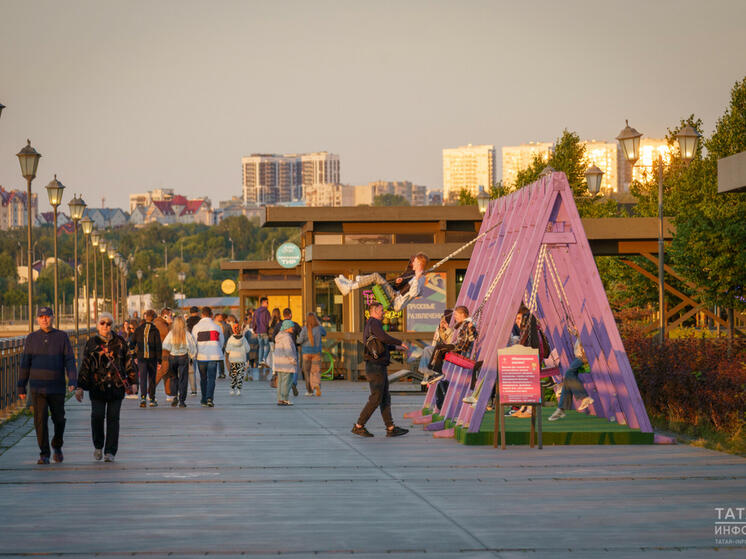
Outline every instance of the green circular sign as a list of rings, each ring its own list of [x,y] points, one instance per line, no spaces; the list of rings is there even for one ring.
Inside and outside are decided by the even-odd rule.
[[[301,249],[295,244],[291,242],[286,242],[279,246],[276,251],[276,260],[283,268],[295,268],[301,261]]]

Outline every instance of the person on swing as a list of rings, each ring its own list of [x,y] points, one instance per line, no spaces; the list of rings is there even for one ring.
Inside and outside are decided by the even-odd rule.
[[[406,270],[393,281],[393,285],[377,272],[360,276],[356,276],[355,280],[349,280],[344,275],[340,275],[334,280],[342,295],[347,295],[350,291],[375,284],[380,285],[389,299],[393,301],[393,310],[399,311],[405,308],[410,301],[421,295],[425,284],[425,271],[429,263],[429,257],[425,254],[420,252],[411,257]]]

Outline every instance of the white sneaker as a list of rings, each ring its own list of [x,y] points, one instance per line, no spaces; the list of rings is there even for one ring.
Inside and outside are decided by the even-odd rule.
[[[309,397],[314,395],[314,393],[312,392],[308,392],[308,390],[305,394],[306,397]]]
[[[567,415],[565,413],[562,409],[558,408],[557,408],[553,414],[548,418],[548,421],[555,421],[563,418]]]
[[[240,396],[241,392],[238,388],[235,392],[236,397],[237,396]]]
[[[233,396],[235,393],[235,392],[232,388],[229,392],[229,395]]]
[[[94,460],[100,461],[102,459],[103,455],[102,449],[95,449],[94,452]]]
[[[339,290],[343,296],[349,294],[350,290],[349,280],[345,276],[340,274],[339,276],[334,279],[335,283]]]
[[[591,397],[588,396],[582,400],[578,408],[578,411],[582,411],[586,409],[595,402],[594,401]]]
[[[106,455],[105,453],[104,460],[106,462],[113,462],[114,460],[114,455],[107,453]]]
[[[477,399],[472,395],[463,398],[462,402],[468,404],[475,404],[477,403]]]

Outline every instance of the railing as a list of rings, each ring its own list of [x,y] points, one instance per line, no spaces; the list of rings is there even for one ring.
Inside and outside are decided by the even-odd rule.
[[[19,398],[17,384],[19,377],[22,352],[26,335],[8,338],[0,338],[0,420],[4,419],[22,406]],[[76,356],[76,365],[78,364],[86,341],[89,337],[84,328],[80,333],[80,337],[76,339],[74,331],[66,331],[69,337]],[[96,332],[92,328],[91,333]]]

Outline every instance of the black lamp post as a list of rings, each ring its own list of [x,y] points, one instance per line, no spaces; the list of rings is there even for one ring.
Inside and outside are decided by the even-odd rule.
[[[78,223],[82,218],[86,205],[83,199],[75,195],[69,203],[70,217],[73,222],[74,230],[74,288],[75,292],[74,297],[74,314],[76,337],[76,344],[79,340],[79,300],[78,277]]]
[[[54,309],[56,326],[59,330],[60,315],[59,310],[58,283],[58,243],[57,239],[58,235],[57,226],[58,228],[58,206],[60,205],[65,187],[61,182],[57,180],[56,174],[53,180],[46,186],[49,202],[53,209],[53,226],[54,230],[53,237],[54,267]]]
[[[33,286],[32,263],[32,201],[31,184],[36,175],[39,160],[41,156],[31,145],[29,140],[27,140],[27,146],[23,147],[17,155],[22,171],[22,176],[27,180],[27,196],[26,205],[27,213],[28,277],[28,312],[29,332],[33,332]]]
[[[660,344],[665,342],[667,321],[664,305],[664,251],[663,228],[663,160],[662,155],[659,151],[658,156],[658,218],[659,222],[658,239],[658,279]],[[626,120],[626,125],[617,138],[621,145],[626,159],[633,164],[639,159],[639,147],[642,134],[630,127]],[[692,160],[696,152],[697,144],[700,134],[690,126],[685,126],[677,135],[682,160],[688,162]]]

